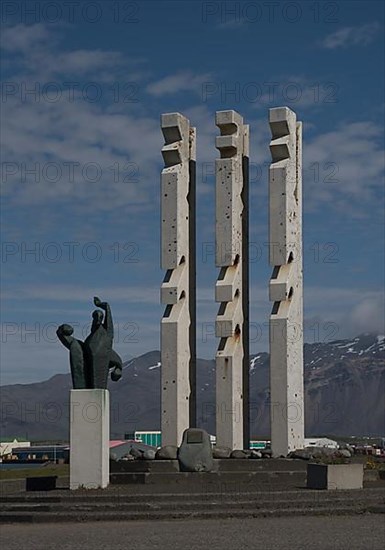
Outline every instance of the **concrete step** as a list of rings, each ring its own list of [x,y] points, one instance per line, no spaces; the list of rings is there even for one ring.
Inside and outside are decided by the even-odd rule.
[[[118,493],[113,490],[108,489],[104,491],[67,492],[66,495],[42,496],[27,494],[0,499],[0,523],[21,522],[51,522],[155,519],[194,518],[201,519],[237,517],[257,517],[301,515],[322,515],[376,513],[385,513],[385,497],[383,489],[369,489],[345,491],[314,491],[305,489],[290,491],[268,491],[230,494],[225,493],[173,494],[168,493],[158,494],[142,494]]]
[[[134,473],[157,472],[162,472],[167,473],[179,472],[179,464],[178,460],[145,460],[123,461],[116,461],[110,460],[110,473],[127,472]]]
[[[190,519],[210,519],[243,518],[273,517],[308,516],[353,515],[367,513],[385,513],[385,505],[366,506],[358,503],[355,507],[345,505],[337,508],[331,508],[327,506],[319,507],[305,507],[301,508],[293,507],[278,509],[255,508],[239,509],[229,508],[218,510],[205,510],[199,509],[167,511],[159,510],[128,512],[130,511],[96,511],[92,512],[87,511],[43,512],[0,512],[0,523],[32,523],[104,521],[157,520]]]
[[[287,490],[277,490],[251,491],[246,493],[234,491],[183,493],[164,492],[150,493],[131,493],[131,486],[111,486],[107,489],[88,491],[84,490],[56,492],[40,493],[23,493],[0,498],[0,504],[42,503],[46,504],[63,503],[76,504],[85,502],[106,503],[118,503],[167,502],[171,501],[176,502],[193,502],[205,504],[206,502],[220,500],[225,502],[242,501],[257,502],[264,501],[273,502],[282,500],[292,502],[311,499],[317,502],[343,499],[358,499],[365,500],[374,498],[379,499],[384,498],[385,493],[382,488],[365,489],[359,490],[325,491],[307,489]]]
[[[294,507],[298,509],[324,507],[334,508],[363,506],[368,507],[385,504],[385,499],[373,497],[364,501],[357,498],[323,499],[321,503],[309,497],[299,501],[292,501],[288,500],[272,501],[261,500],[259,501],[241,500],[230,502],[226,502],[221,499],[207,501],[203,503],[187,501],[180,502],[169,500],[170,501],[147,502],[104,503],[92,501],[80,503],[27,503],[19,504],[9,503],[0,505],[0,512],[47,512],[64,513],[68,511],[87,512],[91,513],[115,511],[130,511],[135,512],[150,511],[175,511],[198,510],[204,506],[204,510],[241,509],[287,509]]]

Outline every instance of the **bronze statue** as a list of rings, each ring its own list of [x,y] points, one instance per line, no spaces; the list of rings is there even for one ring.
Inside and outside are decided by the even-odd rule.
[[[62,344],[70,350],[70,361],[72,380],[74,389],[96,389],[94,388],[106,389],[109,371],[111,370],[111,380],[118,381],[122,375],[122,361],[119,355],[112,349],[113,335],[113,324],[111,312],[109,304],[101,301],[98,297],[94,297],[94,304],[102,310],[95,310],[92,315],[93,319],[90,335],[83,342],[72,337],[73,331],[73,327],[67,324],[60,325],[57,330],[57,335]]]

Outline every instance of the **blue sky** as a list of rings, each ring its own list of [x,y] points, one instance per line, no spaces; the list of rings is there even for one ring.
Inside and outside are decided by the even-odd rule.
[[[159,347],[159,325],[163,309],[159,302],[159,286],[163,277],[159,257],[159,175],[162,168],[160,113],[180,111],[197,127],[197,185],[198,355],[214,358],[217,342],[212,331],[218,305],[214,301],[214,287],[218,271],[214,264],[214,162],[216,157],[214,111],[236,108],[250,126],[251,353],[267,350],[269,310],[268,281],[271,271],[267,257],[267,173],[269,161],[268,108],[284,105],[291,107],[303,123],[305,340],[310,342],[354,336],[365,331],[384,331],[384,202],[383,198],[384,150],[384,10],[382,2],[151,2],[73,2],[33,2],[4,2],[2,9],[2,250],[2,384],[38,381],[69,370],[67,353],[55,337],[55,326],[64,322],[74,324],[79,339],[87,335],[94,294],[110,302],[116,325],[115,349],[126,359]]]

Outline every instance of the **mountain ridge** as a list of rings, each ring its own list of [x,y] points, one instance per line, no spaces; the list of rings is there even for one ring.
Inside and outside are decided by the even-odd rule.
[[[385,435],[385,336],[366,332],[352,339],[335,340],[331,342],[320,342],[304,345],[305,411],[305,428],[307,436],[324,434],[335,435]],[[59,373],[44,381],[27,384],[4,385],[0,387],[1,406],[1,437],[27,437],[32,440],[55,439],[69,440],[69,391],[71,387],[71,375]],[[108,384],[111,394],[111,438],[121,438],[125,433],[135,430],[160,430],[160,350],[153,350],[125,362],[121,382]],[[266,351],[250,356],[250,416],[252,436],[269,437],[270,425],[269,355]],[[197,409],[198,425],[215,434],[215,359],[197,359]]]

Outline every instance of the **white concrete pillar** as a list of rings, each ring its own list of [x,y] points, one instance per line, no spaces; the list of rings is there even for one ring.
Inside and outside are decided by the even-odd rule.
[[[161,175],[161,266],[166,272],[161,289],[161,300],[166,306],[161,325],[161,417],[162,445],[180,445],[183,433],[195,421],[189,417],[196,413],[191,410],[195,405],[195,219],[194,202],[190,200],[195,194],[195,182],[191,176],[191,164],[195,162],[195,128],[191,128],[189,120],[179,113],[162,114],[161,124],[165,142],[162,152],[165,165]],[[193,295],[193,302],[189,300]],[[193,407],[189,407],[192,400]]]
[[[221,268],[216,284],[215,299],[220,305],[216,321],[216,335],[220,340],[216,356],[216,440],[218,446],[225,446],[234,449],[242,449],[244,445],[244,367],[246,361],[248,375],[249,357],[244,348],[244,337],[248,338],[246,323],[244,294],[247,290],[244,285],[245,280],[243,270],[248,268],[244,261],[245,248],[244,241],[247,237],[244,232],[243,216],[247,215],[247,206],[243,202],[244,196],[243,192],[245,183],[244,161],[249,155],[249,126],[243,124],[243,118],[235,110],[216,112],[216,124],[220,130],[220,136],[216,136],[216,146],[220,153],[220,158],[216,160],[216,266]]]
[[[274,302],[270,318],[270,385],[271,407],[271,441],[273,456],[285,456],[291,451],[304,445],[303,337],[303,289],[302,246],[302,123],[296,121],[296,114],[286,106],[269,110],[269,121],[272,137],[270,148],[272,159],[269,174],[269,257],[273,270],[269,287],[270,300]]]
[[[110,422],[109,390],[103,389],[75,389],[70,391],[70,489],[85,488],[89,489],[104,488],[109,485],[109,444]]]

